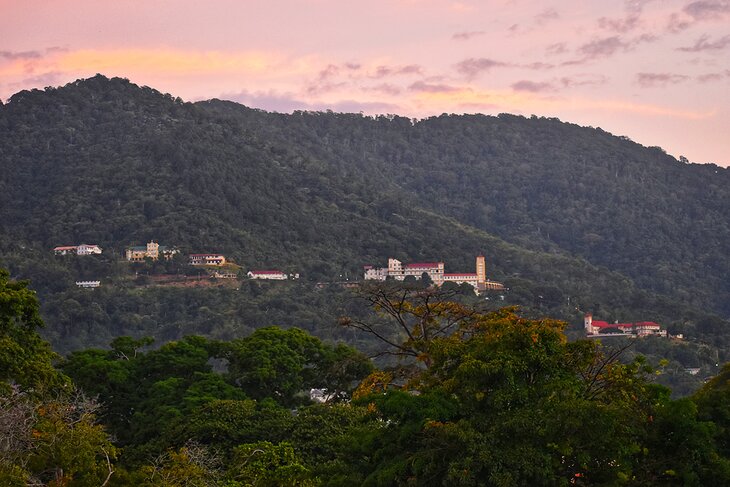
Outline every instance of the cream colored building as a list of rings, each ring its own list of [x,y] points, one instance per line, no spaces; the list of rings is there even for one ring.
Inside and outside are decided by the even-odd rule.
[[[504,284],[486,279],[486,269],[485,258],[482,254],[476,258],[475,267],[476,273],[445,273],[445,266],[443,262],[408,263],[404,264],[395,258],[388,258],[388,268],[380,268],[372,266],[364,266],[364,279],[385,281],[389,277],[402,282],[408,276],[413,276],[420,279],[425,272],[437,287],[447,282],[458,284],[466,283],[474,287],[475,292],[487,290],[504,290]]]
[[[126,260],[133,262],[142,262],[145,258],[149,258],[153,260],[158,260],[161,256],[166,259],[171,258],[174,254],[178,253],[178,249],[172,249],[164,246],[160,246],[157,242],[151,241],[144,246],[136,246],[130,247],[125,250],[125,254]]]

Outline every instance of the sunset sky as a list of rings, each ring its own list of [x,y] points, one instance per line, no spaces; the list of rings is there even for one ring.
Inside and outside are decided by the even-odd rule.
[[[673,156],[730,166],[730,0],[630,0],[626,1],[430,0],[270,0],[266,1],[118,0],[112,3],[98,0],[0,0],[0,98],[4,101],[19,90],[61,85],[99,73],[123,77],[191,101],[217,97],[268,110],[287,112],[297,109],[399,114],[419,118],[444,113],[533,114],[601,128],[649,146],[660,146]]]

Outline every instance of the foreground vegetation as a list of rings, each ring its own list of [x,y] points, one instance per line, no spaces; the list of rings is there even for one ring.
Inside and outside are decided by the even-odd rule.
[[[262,328],[243,338],[221,341],[192,336],[151,349],[147,339],[117,338],[107,350],[92,349],[75,352],[59,362],[37,332],[41,324],[37,299],[24,283],[10,280],[6,271],[0,271],[0,481],[4,485],[94,486],[397,485],[727,485],[730,481],[729,365],[690,399],[671,400],[668,390],[651,382],[654,376],[640,359],[626,365],[618,360],[620,350],[606,348],[594,341],[567,342],[560,321],[524,319],[509,308],[483,313],[461,303],[453,293],[444,294],[420,288],[380,287],[368,290],[364,297],[380,314],[375,318],[342,317],[340,327],[371,335],[381,344],[380,353],[397,358],[394,366],[376,371],[364,356],[348,346],[327,344],[299,329]],[[308,393],[311,388],[324,389],[324,404],[311,404]]]

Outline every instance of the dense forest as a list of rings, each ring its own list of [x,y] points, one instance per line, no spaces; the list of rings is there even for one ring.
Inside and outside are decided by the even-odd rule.
[[[525,319],[509,308],[484,313],[462,303],[452,291],[387,284],[368,288],[369,304],[383,312],[364,319],[343,316],[340,326],[377,337],[382,352],[398,358],[395,365],[376,370],[365,356],[347,345],[330,345],[297,328],[261,327],[246,337],[220,341],[192,335],[151,349],[152,338],[116,337],[107,349],[78,350],[60,361],[37,332],[42,326],[37,298],[24,282],[15,282],[0,268],[0,481],[2,485],[178,487],[183,486],[330,486],[453,485],[458,486],[565,485],[730,485],[730,381],[730,364],[691,397],[671,400],[667,389],[654,383],[657,373],[639,357],[627,363],[619,360],[624,347],[607,347],[594,340],[566,341],[561,321]]]
[[[518,304],[528,318],[551,316],[568,321],[567,336],[578,338],[584,312],[609,321],[653,320],[688,338],[682,345],[645,341],[635,347],[658,362],[670,358],[672,371],[701,367],[702,378],[714,375],[730,351],[729,313],[730,197],[728,169],[676,161],[657,148],[647,148],[597,129],[580,127],[555,120],[510,116],[440,116],[417,121],[395,116],[300,112],[289,115],[269,113],[218,100],[190,103],[119,78],[98,76],[62,87],[19,92],[0,106],[0,262],[14,278],[29,279],[42,298],[43,334],[61,354],[90,347],[106,347],[117,336],[154,336],[158,345],[193,333],[228,341],[267,326],[299,327],[321,338],[347,342],[370,354],[376,342],[336,327],[340,315],[367,316],[350,291],[334,283],[361,279],[363,264],[383,265],[390,256],[406,261],[444,260],[449,271],[472,272],[476,254],[486,254],[488,277],[504,282],[509,291],[480,297],[480,310]],[[259,283],[240,280],[232,286],[219,283],[193,288],[155,285],[154,276],[190,273],[184,257],[188,252],[221,252],[244,269],[275,268],[302,274],[299,282]],[[124,247],[153,240],[182,250],[171,262],[128,264],[121,259]],[[98,256],[54,256],[53,246],[94,242],[105,250]],[[78,279],[101,279],[100,289],[76,289]]]

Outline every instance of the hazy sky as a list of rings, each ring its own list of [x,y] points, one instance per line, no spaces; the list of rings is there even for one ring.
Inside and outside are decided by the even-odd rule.
[[[123,77],[191,101],[218,97],[269,110],[286,112],[299,109],[392,113],[419,118],[443,113],[534,114],[600,128],[650,146],[658,145],[674,156],[684,155],[692,161],[730,166],[730,0],[561,0],[541,2],[522,0],[449,1],[445,0],[270,0],[266,1],[136,0],[0,0],[0,97],[5,101],[18,90],[59,85],[98,73]]]

